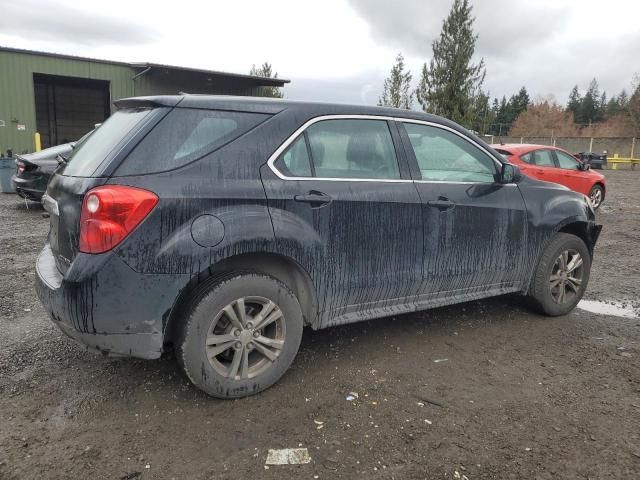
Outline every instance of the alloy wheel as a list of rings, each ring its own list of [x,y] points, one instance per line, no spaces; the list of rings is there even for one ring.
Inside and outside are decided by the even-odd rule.
[[[593,188],[590,194],[590,198],[592,205],[594,209],[598,208],[602,202],[602,190],[599,188]]]
[[[584,273],[583,260],[579,252],[572,249],[562,251],[555,261],[552,268],[549,283],[552,298],[555,303],[560,304],[570,303],[575,300],[582,287]]]
[[[239,298],[230,303],[217,314],[212,323],[207,336],[205,345],[207,356],[212,367],[224,377],[236,380],[253,378],[269,369],[279,356],[284,346],[286,333],[284,316],[278,305],[266,298],[254,296]]]

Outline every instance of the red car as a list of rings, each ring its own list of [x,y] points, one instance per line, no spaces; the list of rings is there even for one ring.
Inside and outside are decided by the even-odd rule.
[[[541,145],[521,144],[497,144],[492,146],[495,150],[506,158],[510,162],[518,166],[523,173],[535,179],[561,184],[572,190],[582,193],[590,197],[593,208],[597,209],[605,199],[606,189],[606,179],[602,174],[590,169],[589,165],[585,164],[569,153],[559,148]]]

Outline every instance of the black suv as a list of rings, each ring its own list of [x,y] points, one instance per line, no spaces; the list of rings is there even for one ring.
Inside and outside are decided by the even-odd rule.
[[[561,186],[526,178],[481,140],[444,118],[404,110],[231,97],[185,95],[128,99],[115,102],[119,110],[86,141],[53,176],[43,199],[51,224],[48,241],[37,261],[37,291],[54,322],[69,336],[103,353],[153,359],[172,348],[192,383],[215,397],[238,397],[259,392],[276,382],[292,363],[300,344],[303,327],[321,328],[515,292],[526,293],[543,313],[562,316],[574,308],[586,289],[595,241],[600,231],[588,199]]]

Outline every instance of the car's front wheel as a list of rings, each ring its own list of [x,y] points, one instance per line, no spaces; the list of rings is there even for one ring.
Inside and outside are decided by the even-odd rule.
[[[301,341],[303,326],[302,312],[297,299],[287,286],[273,277],[257,273],[227,274],[202,287],[190,299],[188,311],[183,319],[182,330],[176,346],[176,355],[186,374],[193,384],[212,396],[222,398],[237,398],[257,393],[273,385],[286,371],[294,360]]]
[[[591,264],[591,257],[588,249],[583,240],[573,234],[559,233],[551,241],[545,249],[535,272],[529,295],[540,310],[547,315],[554,316],[567,314],[575,307],[582,297],[588,284]]]
[[[603,201],[604,197],[604,188],[600,185],[594,185],[591,189],[589,195],[590,200],[593,208],[598,209],[601,205]]]

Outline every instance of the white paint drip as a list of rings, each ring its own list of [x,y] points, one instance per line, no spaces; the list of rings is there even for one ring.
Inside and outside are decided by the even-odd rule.
[[[577,306],[578,308],[592,313],[628,318],[638,318],[639,316],[638,312],[632,306],[623,306],[620,302],[607,303],[598,301],[586,300],[581,300]]]

